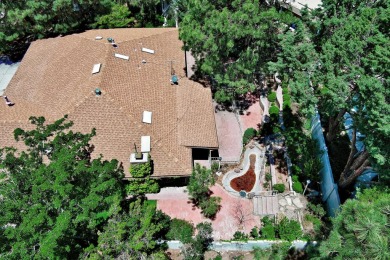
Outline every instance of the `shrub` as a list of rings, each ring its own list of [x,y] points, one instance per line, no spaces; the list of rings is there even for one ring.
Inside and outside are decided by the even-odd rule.
[[[137,178],[143,178],[150,175],[152,170],[150,162],[146,162],[146,163],[135,164],[131,164],[130,168],[129,170],[132,177]]]
[[[287,83],[285,83],[285,87],[283,87],[282,88],[282,94],[284,95],[285,94],[289,94],[289,91],[287,87]],[[283,86],[283,82],[282,85]]]
[[[273,184],[273,189],[279,192],[279,193],[283,193],[285,191],[285,187],[284,184],[275,184],[274,186]]]
[[[268,94],[268,98],[267,96],[269,102],[274,102],[275,101],[277,97],[275,92],[270,92],[272,93]]]
[[[302,236],[302,232],[300,224],[297,221],[293,220],[289,220],[288,218],[284,217],[279,224],[277,229],[280,239],[286,240],[290,242],[299,238]]]
[[[269,109],[269,114],[272,115],[278,115],[279,113],[279,108],[273,105],[273,107],[272,105]]]
[[[244,146],[246,144],[253,138],[257,135],[257,131],[253,128],[249,128],[245,130],[243,138],[243,142]]]
[[[185,244],[190,242],[192,241],[192,237],[194,233],[194,228],[192,224],[184,220],[174,218],[171,222],[170,225],[169,230],[166,235],[167,239],[172,240],[178,240]]]
[[[275,239],[275,227],[271,224],[266,224],[268,225],[263,225],[265,226],[261,228],[261,237],[265,239]]]
[[[233,239],[239,241],[247,241],[249,237],[245,233],[238,231],[236,231],[233,236]]]
[[[316,216],[320,218],[324,217],[326,215],[326,211],[324,209],[322,204],[314,204],[309,202],[307,205],[307,207],[309,210],[311,212]]]
[[[320,232],[322,227],[322,223],[320,219],[310,214],[306,214],[304,218],[307,221],[312,223],[313,225],[313,227],[315,232]]]
[[[250,234],[252,238],[256,239],[259,238],[259,231],[257,227],[253,227],[251,230]]]
[[[204,200],[200,202],[200,208],[202,209],[202,213],[205,217],[210,218],[214,217],[219,210],[220,208],[220,204],[221,198],[219,197],[211,197],[208,199]]]
[[[288,101],[283,101],[283,109],[287,109],[287,108],[291,109],[291,100],[286,100]]]
[[[218,171],[219,167],[219,163],[215,162],[213,162],[211,166],[211,170],[214,174],[215,173]]]
[[[288,94],[283,94],[283,101],[290,101],[291,100],[291,96]]]
[[[293,181],[292,187],[295,192],[299,193],[303,193],[303,186],[301,182],[297,181]]]
[[[292,181],[295,182],[295,181],[299,181],[298,176],[297,175],[293,175],[292,177]]]
[[[270,173],[266,173],[265,176],[265,178],[266,182],[270,182],[272,179],[272,175]]]
[[[287,89],[288,87],[288,83],[286,82],[282,82],[282,84],[281,84],[283,89]]]

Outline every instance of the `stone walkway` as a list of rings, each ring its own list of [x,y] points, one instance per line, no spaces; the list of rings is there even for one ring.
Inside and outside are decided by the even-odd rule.
[[[285,194],[279,194],[278,196],[279,212],[283,214],[288,218],[290,219],[294,219],[298,220],[299,217],[298,212],[302,212],[306,208],[307,202],[306,198],[303,195],[299,194],[293,194],[296,192],[291,192],[293,193]],[[302,213],[301,216],[303,215]]]

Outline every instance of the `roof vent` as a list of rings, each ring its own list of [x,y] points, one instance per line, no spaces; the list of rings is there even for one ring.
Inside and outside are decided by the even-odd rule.
[[[13,106],[15,104],[9,100],[7,96],[3,96],[4,100],[5,98],[6,105],[11,106]]]
[[[94,92],[95,92],[96,96],[100,96],[102,93],[100,89],[101,88],[96,88]]]
[[[115,53],[115,57],[126,60],[129,60],[129,56],[127,56],[120,54]]]
[[[156,53],[155,52],[154,50],[146,48],[142,48],[142,52],[146,52],[152,54]]]
[[[96,35],[95,40],[100,40],[104,38],[101,36],[97,36]]]
[[[96,74],[96,73],[100,72],[101,64],[100,63],[98,64],[94,64],[92,72],[92,74]]]
[[[177,85],[178,85],[178,77],[176,75],[172,75],[171,79],[171,83]]]

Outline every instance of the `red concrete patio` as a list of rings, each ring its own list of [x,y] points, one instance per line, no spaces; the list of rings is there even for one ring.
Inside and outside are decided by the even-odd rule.
[[[253,128],[257,130],[259,130],[259,125],[261,124],[262,120],[263,112],[261,108],[258,100],[255,101],[248,109],[244,111],[243,115],[240,115],[240,119],[242,127],[243,132],[244,131],[249,128]]]
[[[221,204],[221,208],[214,220],[210,220],[202,216],[201,211],[193,206],[184,188],[164,188],[160,193],[147,195],[148,199],[157,200],[157,208],[173,218],[183,219],[191,222],[195,225],[201,222],[206,221],[211,222],[214,230],[213,235],[214,239],[219,240],[225,240],[233,238],[233,234],[238,231],[249,233],[252,228],[260,225],[260,218],[253,215],[253,205],[251,200],[234,197],[217,184],[211,188],[214,196],[222,197]],[[242,219],[241,223],[238,219]]]

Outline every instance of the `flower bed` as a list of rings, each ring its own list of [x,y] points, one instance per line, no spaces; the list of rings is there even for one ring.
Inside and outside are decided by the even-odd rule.
[[[249,192],[252,190],[256,180],[256,176],[254,170],[256,159],[256,155],[252,154],[249,159],[250,159],[250,166],[247,172],[243,175],[239,177],[232,179],[230,183],[231,187],[236,191],[239,192],[243,190],[247,192]]]

